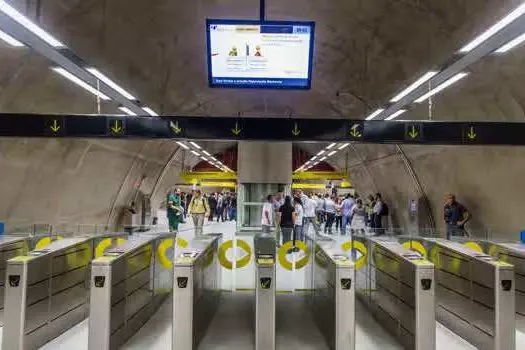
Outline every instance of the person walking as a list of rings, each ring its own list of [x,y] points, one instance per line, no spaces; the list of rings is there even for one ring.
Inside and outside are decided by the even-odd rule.
[[[295,210],[292,204],[292,200],[290,196],[286,196],[284,200],[284,204],[279,208],[278,220],[282,238],[282,244],[283,244],[291,240],[294,227],[295,223],[295,216],[294,214]]]
[[[210,210],[209,205],[206,199],[204,198],[200,189],[196,190],[192,199],[189,205],[189,209],[188,210],[193,220],[194,227],[195,233],[195,237],[199,237],[202,236],[203,232],[204,218],[209,215]]]
[[[447,232],[446,232],[448,240],[455,236],[464,237],[469,237],[469,235],[465,229],[465,224],[471,219],[471,215],[465,206],[456,201],[455,195],[451,194],[447,194],[444,199],[445,203],[444,208],[444,221],[446,225]]]
[[[297,240],[304,241],[303,232],[303,226],[304,210],[301,198],[297,197],[294,197],[294,211],[295,219],[293,243],[295,247],[295,241]]]
[[[304,209],[304,216],[303,233],[303,237],[307,237],[309,230],[309,226],[312,225],[316,236],[319,236],[319,232],[320,230],[319,226],[317,222],[316,214],[316,210],[317,204],[313,196],[310,196],[306,202]]]
[[[182,219],[184,213],[184,209],[181,204],[180,188],[168,194],[167,201],[167,213],[169,228],[169,232],[178,232],[178,227]]]
[[[234,221],[236,220],[237,204],[237,199],[236,194],[237,193],[233,192],[230,198],[229,207],[229,213],[228,211],[229,219],[230,221]]]
[[[261,220],[262,228],[262,232],[266,234],[270,234],[273,221],[274,214],[273,205],[273,194],[272,196],[271,194],[267,196],[267,201],[263,204]]]
[[[335,219],[336,211],[335,203],[328,193],[325,196],[323,207],[326,218],[326,221],[324,229],[324,233],[327,234],[332,234],[332,227]]]
[[[367,224],[372,230],[374,225],[373,224],[374,220],[373,216],[375,204],[374,196],[373,195],[369,195],[367,199],[366,206],[367,216],[366,221],[367,219]]]
[[[334,199],[336,211],[335,220],[335,228],[336,232],[341,232],[339,233],[343,234],[341,230],[342,228],[342,202],[340,198],[339,197],[335,197]]]
[[[378,235],[382,235],[385,233],[383,227],[383,217],[388,216],[388,209],[387,205],[383,202],[382,197],[380,193],[377,193],[375,197],[375,203],[373,211],[374,225],[374,230],[377,236]]]
[[[351,195],[351,194],[347,194],[346,198],[343,201],[341,206],[342,222],[342,226],[341,233],[342,235],[346,235],[347,230],[347,226],[351,224],[352,218],[352,209],[355,203],[354,204],[354,200]]]

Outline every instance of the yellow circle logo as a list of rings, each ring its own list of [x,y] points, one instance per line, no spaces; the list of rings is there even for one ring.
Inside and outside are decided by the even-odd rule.
[[[474,242],[470,241],[472,242],[468,242],[464,243],[464,246],[479,253],[483,253],[483,249],[481,247],[478,243]]]
[[[107,238],[100,241],[95,249],[95,259],[104,255],[105,251],[113,245],[113,241],[111,238]],[[117,245],[120,245],[125,243],[127,239],[121,238],[117,238],[117,242],[116,240]]]
[[[49,236],[43,238],[38,241],[35,247],[35,250],[39,250],[42,249],[51,244],[51,242],[55,241],[56,240],[62,240],[63,238],[63,236],[59,236],[53,237]],[[54,238],[56,239],[53,239]]]
[[[167,256],[168,249],[173,248],[174,238],[169,238],[163,240],[159,245],[157,249],[157,256],[161,265],[162,266],[167,269],[171,269],[173,265],[172,259]],[[178,237],[176,238],[178,247],[185,248],[189,246],[189,242],[186,239]]]
[[[355,265],[355,269],[358,270],[362,268],[366,263],[368,258],[368,250],[363,242],[350,240],[342,244],[341,247],[345,252],[354,249],[358,252],[360,253],[360,254],[354,262]]]
[[[251,259],[252,253],[252,248],[247,242],[243,240],[237,239],[236,242],[237,247],[241,249],[245,254],[241,257],[236,260],[236,268],[242,268],[248,265]],[[228,259],[227,255],[227,251],[233,248],[233,240],[228,240],[222,244],[219,248],[218,253],[218,258],[221,265],[225,268],[230,270],[233,269],[233,262]]]
[[[427,257],[427,251],[426,249],[421,242],[410,240],[412,241],[407,241],[403,243],[402,242],[402,246],[408,249],[416,252],[420,254],[421,256],[422,257],[426,259]]]
[[[288,251],[293,248],[294,248],[293,241],[288,241],[282,245],[279,249],[278,254],[278,258],[280,265],[284,268],[288,270],[293,270],[293,262],[288,261]],[[295,262],[295,268],[296,270],[300,269],[304,267],[308,264],[309,258],[309,253],[307,245],[301,241],[296,241],[295,245],[298,249],[304,253],[304,254],[299,260]]]

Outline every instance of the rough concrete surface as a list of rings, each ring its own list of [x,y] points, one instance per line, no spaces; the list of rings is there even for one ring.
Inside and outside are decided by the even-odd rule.
[[[267,1],[267,19],[315,20],[317,24],[313,86],[311,91],[304,92],[219,90],[207,88],[204,21],[207,17],[226,18],[257,18],[259,0],[138,1],[120,0],[11,0],[15,6],[46,28],[86,61],[101,70],[160,113],[202,116],[228,115],[362,118],[428,70],[442,63],[467,42],[519,4],[519,0],[381,0],[319,1],[311,0]],[[141,194],[149,196],[157,206],[171,185],[177,181],[182,155],[175,152],[177,145],[170,141],[47,140],[37,139],[2,139],[0,143],[0,219],[13,222],[49,222],[116,223],[122,207]],[[521,214],[525,196],[523,182],[525,149],[508,147],[433,147],[358,144],[348,148],[348,162],[342,156],[333,162],[341,168],[348,164],[350,177],[360,192],[382,191],[391,205],[393,225],[404,227],[410,224],[405,210],[409,199],[420,198],[425,211],[423,221],[442,227],[442,194],[453,191],[474,214],[471,229],[478,235],[490,231],[502,237],[515,237],[517,231],[525,227]],[[504,56],[489,57],[473,66],[468,78],[434,98],[431,113],[427,104],[415,106],[403,119],[524,121],[525,92],[523,88],[525,48],[521,47]],[[0,42],[0,111],[6,112],[59,113],[97,113],[98,107],[92,96],[50,71],[49,62],[27,49],[13,49]],[[113,103],[101,103],[101,113],[115,113],[117,106]],[[190,167],[198,161],[187,156],[184,165]]]

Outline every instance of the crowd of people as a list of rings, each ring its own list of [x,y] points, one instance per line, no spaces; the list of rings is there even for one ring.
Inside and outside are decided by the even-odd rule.
[[[381,194],[371,195],[364,200],[357,195],[348,194],[344,197],[339,196],[335,193],[329,194],[308,194],[299,189],[291,196],[285,196],[281,193],[268,195],[263,206],[261,221],[263,232],[270,233],[273,225],[277,228],[283,243],[292,240],[304,240],[311,226],[317,236],[322,232],[329,235],[336,233],[340,234],[373,232],[377,235],[382,235],[384,231],[382,222],[384,217],[388,216],[388,206],[382,199]]]
[[[171,232],[177,232],[179,228],[179,223],[184,223],[186,218],[191,217],[195,231],[195,235],[199,236],[203,234],[203,228],[205,220],[214,221],[232,221],[236,220],[237,206],[237,198],[235,192],[216,192],[208,194],[204,193],[200,188],[184,194],[180,189],[176,189],[168,194],[166,205],[169,228]]]

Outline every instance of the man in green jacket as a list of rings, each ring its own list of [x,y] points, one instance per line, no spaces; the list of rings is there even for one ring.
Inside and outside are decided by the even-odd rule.
[[[177,190],[168,194],[167,201],[167,214],[170,232],[178,232],[178,228],[179,224],[182,220],[182,216],[184,210],[181,205],[180,189]]]

